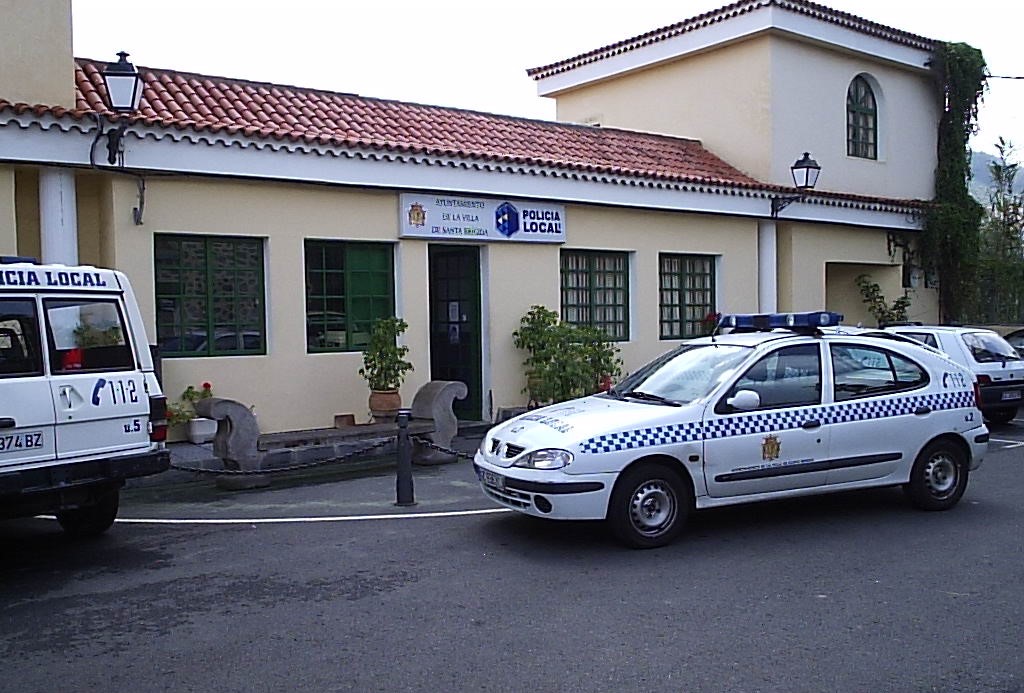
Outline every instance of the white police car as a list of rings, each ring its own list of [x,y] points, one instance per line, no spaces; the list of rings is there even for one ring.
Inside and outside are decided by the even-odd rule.
[[[843,317],[834,313],[814,313],[726,316],[721,323],[732,332],[688,341],[622,380],[612,391],[528,412],[489,430],[473,461],[484,493],[502,505],[533,516],[556,519],[607,519],[613,532],[628,545],[643,548],[665,545],[679,533],[692,510],[770,499],[900,484],[916,507],[940,511],[954,506],[965,491],[969,472],[981,466],[989,435],[978,409],[976,384],[971,372],[934,351],[885,333],[858,335],[817,329],[837,326]]]

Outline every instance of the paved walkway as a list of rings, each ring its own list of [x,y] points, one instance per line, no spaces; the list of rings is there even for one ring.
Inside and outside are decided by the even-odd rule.
[[[342,518],[456,513],[470,511],[495,511],[499,507],[480,491],[470,460],[462,459],[450,464],[431,466],[413,465],[414,506],[402,507],[396,505],[396,482],[397,456],[392,453],[336,464],[328,464],[300,471],[269,474],[270,487],[245,491],[226,491],[217,486],[216,475],[173,470],[149,477],[131,480],[123,493],[119,522],[139,519],[224,522],[230,520],[319,521]],[[219,462],[213,457],[211,444],[171,443],[172,462],[188,466],[219,467]],[[455,438],[452,449],[471,454],[479,446],[480,436]]]

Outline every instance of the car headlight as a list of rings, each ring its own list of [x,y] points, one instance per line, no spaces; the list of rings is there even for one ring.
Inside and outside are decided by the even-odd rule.
[[[562,468],[572,463],[573,459],[573,454],[569,451],[558,449],[541,449],[528,454],[515,462],[512,466],[535,469],[543,469],[545,470]]]

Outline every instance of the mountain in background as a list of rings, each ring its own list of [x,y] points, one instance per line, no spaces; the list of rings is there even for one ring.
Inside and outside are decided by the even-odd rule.
[[[971,162],[972,179],[969,186],[970,193],[981,203],[987,205],[989,201],[989,192],[992,185],[992,179],[989,169],[990,164],[998,160],[998,155],[979,151],[973,151]],[[1012,162],[1021,164],[1015,180],[1015,192],[1024,192],[1024,164],[1021,160],[1020,152],[1015,152],[1015,156],[1011,157]]]

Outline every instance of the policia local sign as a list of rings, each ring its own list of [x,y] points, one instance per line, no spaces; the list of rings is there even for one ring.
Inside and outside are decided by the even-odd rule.
[[[564,206],[531,202],[442,196],[423,194],[401,194],[400,199],[400,236],[425,239],[471,241],[498,241],[562,243],[566,242]]]

